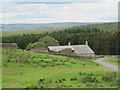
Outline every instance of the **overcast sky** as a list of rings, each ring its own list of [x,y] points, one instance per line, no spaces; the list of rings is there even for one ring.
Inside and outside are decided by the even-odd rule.
[[[118,2],[120,0],[0,0],[2,2],[89,2],[87,3],[94,2]]]
[[[5,0],[4,2],[6,1],[7,2],[2,4],[2,10],[4,11],[0,12],[0,16],[2,20],[2,23],[43,23],[60,22],[117,22],[118,20],[118,0],[92,0],[88,2],[88,0],[52,0],[40,0],[38,1],[42,1],[38,3],[37,1],[39,0],[35,0],[34,2],[29,2],[31,1],[24,3],[26,2],[22,2],[23,1],[23,0],[19,0],[22,1],[20,2],[11,2],[14,1],[16,0],[12,0]],[[72,3],[68,3],[68,1],[70,2]],[[8,1],[10,2],[8,3],[7,1]],[[60,1],[59,3],[58,1]],[[85,2],[82,2],[83,1]]]

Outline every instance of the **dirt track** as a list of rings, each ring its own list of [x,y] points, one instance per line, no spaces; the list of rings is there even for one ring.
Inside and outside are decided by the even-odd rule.
[[[104,60],[110,57],[104,57],[106,58],[101,58],[95,61],[94,62],[98,63],[112,70],[116,71],[120,73],[120,67],[117,66],[110,63],[105,62],[101,62]]]

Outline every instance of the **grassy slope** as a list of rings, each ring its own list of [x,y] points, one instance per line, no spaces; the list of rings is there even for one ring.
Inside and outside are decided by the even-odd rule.
[[[0,48],[0,89],[2,90],[2,51],[1,53],[2,48]]]
[[[18,35],[25,34],[35,33],[33,34],[40,33],[49,32],[54,31],[58,31],[66,29],[64,28],[68,28],[69,27],[64,27],[62,28],[56,28],[55,30],[51,29],[44,29],[30,30],[25,30],[21,31],[23,30],[19,31],[20,30],[16,31],[4,32],[3,31],[2,36]],[[97,24],[83,25],[79,26],[82,27],[86,27],[97,28],[101,30],[107,31],[111,31],[114,32],[118,31],[118,23],[114,22],[116,23],[107,23]]]
[[[105,70],[107,69],[101,65],[91,62],[92,59],[75,59],[67,57],[60,56],[47,54],[41,53],[27,52],[27,51],[12,49],[3,49],[3,88],[18,88],[35,87],[39,87],[37,88],[44,87],[65,87],[74,88],[78,87],[82,88],[93,87],[117,87],[116,81],[118,77],[114,77],[114,80],[110,79],[113,82],[109,81],[110,82],[102,80],[103,75],[114,72],[114,71],[109,70]],[[38,81],[41,79],[45,79],[45,81]],[[91,81],[91,78],[89,77],[95,78],[95,79]],[[88,77],[88,81],[87,79],[83,77]]]

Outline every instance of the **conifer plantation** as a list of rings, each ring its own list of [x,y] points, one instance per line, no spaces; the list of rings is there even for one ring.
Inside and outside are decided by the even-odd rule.
[[[84,44],[84,42],[87,40],[89,42],[89,46],[94,50],[97,55],[102,55],[103,54],[103,55],[118,55],[119,54],[119,50],[118,50],[118,43],[119,43],[120,39],[118,38],[119,37],[120,32],[117,30],[117,27],[116,27],[117,26],[117,23],[115,23],[113,24],[113,23],[108,23],[108,24],[105,24],[108,28],[105,27],[104,24],[85,25],[85,26],[73,26],[73,27],[70,27],[63,30],[61,31],[46,32],[46,33],[42,33],[42,34],[33,34],[32,32],[31,34],[23,34],[23,35],[12,35],[12,36],[7,36],[5,37],[5,36],[3,36],[3,43],[17,43],[20,49],[21,48],[21,49],[26,49],[26,48],[29,43],[34,43],[36,42],[39,41],[40,38],[44,37],[44,36],[51,36],[60,42],[58,41],[60,45],[67,45],[68,44],[68,42],[71,42],[71,44],[75,45]],[[111,27],[113,27],[114,26],[114,28],[111,29]],[[99,28],[101,26],[102,28]],[[102,27],[103,25],[104,27]],[[95,27],[95,26],[97,26]]]

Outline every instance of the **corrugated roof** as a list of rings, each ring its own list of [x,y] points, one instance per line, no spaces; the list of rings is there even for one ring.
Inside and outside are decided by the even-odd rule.
[[[68,49],[75,50],[73,51],[77,54],[81,54],[94,53],[94,51],[87,45],[69,45],[67,46],[48,46],[49,50],[54,52],[58,52],[64,50],[64,49]]]

